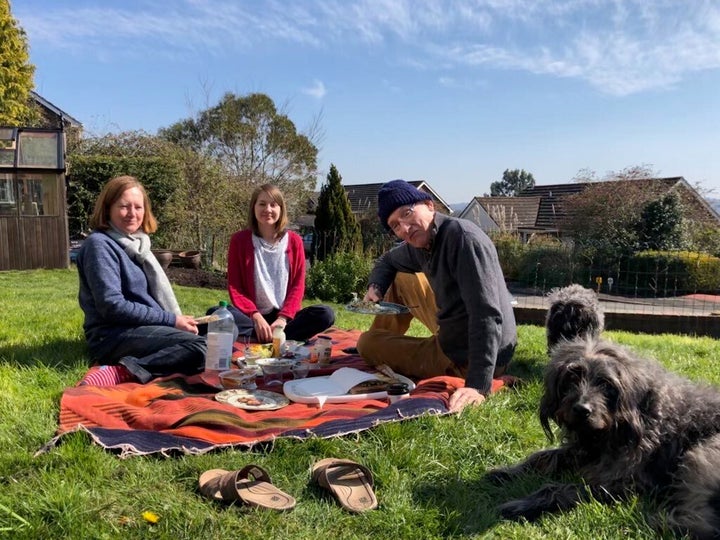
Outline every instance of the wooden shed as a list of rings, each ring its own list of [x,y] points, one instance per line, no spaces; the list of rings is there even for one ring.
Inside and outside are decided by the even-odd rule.
[[[65,138],[63,129],[15,128],[0,127],[0,270],[50,268],[67,268],[69,264],[69,244],[65,181]]]

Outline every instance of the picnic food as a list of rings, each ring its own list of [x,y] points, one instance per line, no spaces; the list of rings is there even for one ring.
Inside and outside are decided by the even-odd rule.
[[[380,313],[384,311],[382,306],[375,302],[364,300],[352,300],[348,305],[350,308],[363,311]]]
[[[387,391],[390,385],[401,381],[398,380],[384,375],[385,374],[378,373],[374,379],[368,380],[355,385],[347,392],[352,395]]]
[[[223,388],[230,389],[235,388],[254,389],[256,386],[255,380],[257,373],[255,369],[251,368],[242,368],[240,369],[233,369],[219,373],[218,377]]]
[[[248,345],[246,349],[250,351],[255,358],[270,358],[272,355],[272,344],[251,344],[253,345]]]

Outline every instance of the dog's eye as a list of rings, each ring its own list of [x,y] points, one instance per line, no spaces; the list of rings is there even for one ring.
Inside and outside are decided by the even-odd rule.
[[[600,380],[599,385],[602,389],[603,393],[608,401],[612,402],[616,401],[619,395],[618,389],[610,381],[606,380]]]

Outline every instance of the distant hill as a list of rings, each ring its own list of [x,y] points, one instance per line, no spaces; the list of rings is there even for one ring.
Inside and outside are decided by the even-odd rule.
[[[462,202],[460,203],[455,203],[449,204],[450,208],[452,209],[454,213],[458,213],[463,211],[467,206],[470,203],[466,202]]]
[[[720,214],[720,199],[707,199],[710,204],[714,209],[714,210]]]

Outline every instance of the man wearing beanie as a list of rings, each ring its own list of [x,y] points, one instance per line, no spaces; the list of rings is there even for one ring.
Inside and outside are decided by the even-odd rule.
[[[394,180],[383,185],[378,193],[378,215],[383,227],[392,232],[403,242],[381,256],[370,274],[368,290],[363,300],[375,302],[384,300],[410,306],[410,313],[393,316],[377,316],[369,330],[359,337],[357,349],[370,365],[387,365],[394,370],[407,376],[422,378],[443,375],[453,375],[465,378],[465,387],[454,392],[450,399],[450,410],[455,412],[472,403],[481,403],[490,391],[493,377],[503,374],[512,357],[517,341],[516,326],[510,297],[493,243],[481,229],[470,221],[454,218],[435,211],[431,197],[403,180]],[[434,335],[426,338],[404,336],[413,318],[420,320]]]

